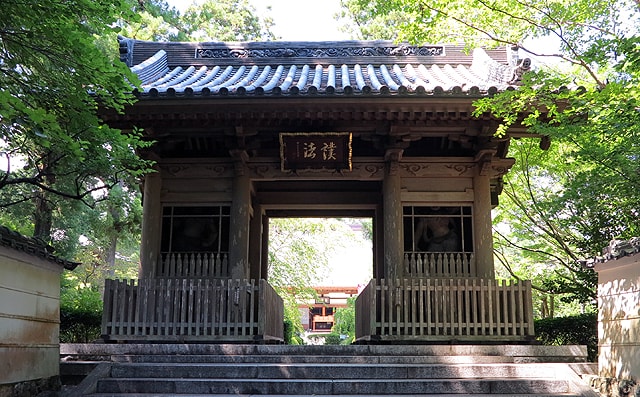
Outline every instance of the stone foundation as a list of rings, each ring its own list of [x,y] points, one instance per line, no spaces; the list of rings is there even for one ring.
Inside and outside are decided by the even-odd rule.
[[[589,381],[589,385],[603,396],[608,397],[640,397],[640,386],[637,381],[630,379],[604,378],[603,377],[594,377]]]
[[[0,397],[32,397],[44,392],[54,392],[60,390],[61,387],[60,376],[54,376],[49,378],[32,380],[10,384],[0,384]]]

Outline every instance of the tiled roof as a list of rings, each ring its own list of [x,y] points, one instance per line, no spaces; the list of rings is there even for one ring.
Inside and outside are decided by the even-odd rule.
[[[602,255],[584,260],[580,261],[583,267],[589,268],[593,268],[595,264],[607,262],[613,260],[617,260],[629,256],[634,256],[640,254],[640,237],[633,237],[628,240],[619,240],[615,239],[610,241],[609,245],[602,250]]]
[[[46,260],[57,264],[69,270],[75,269],[80,263],[69,261],[58,257],[53,254],[52,253],[53,248],[38,239],[27,237],[8,228],[0,225],[0,246],[8,247]]]
[[[399,45],[388,41],[227,43],[165,43],[140,41],[120,38],[121,57],[141,79],[142,85],[139,96],[143,98],[169,97],[288,96],[304,96],[449,95],[481,96],[509,89],[518,84],[521,76],[530,66],[529,59],[519,60],[506,48],[490,51],[477,49],[469,56],[458,46],[421,46]]]

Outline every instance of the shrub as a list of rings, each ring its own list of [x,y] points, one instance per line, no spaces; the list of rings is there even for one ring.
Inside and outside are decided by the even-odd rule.
[[[588,356],[588,360],[592,362],[597,361],[598,336],[597,335],[597,314],[593,313],[586,313],[574,316],[551,318],[539,319],[535,321],[536,339],[546,345],[569,345],[574,344],[587,346]]]
[[[305,344],[300,336],[297,325],[289,318],[285,317],[284,322],[284,343],[288,345],[300,345]]]
[[[100,338],[101,334],[102,304],[101,294],[97,287],[86,284],[82,284],[69,273],[64,273],[61,280],[60,311],[60,343],[85,343],[93,341]]]
[[[60,343],[86,343],[91,342],[101,337],[101,321],[102,313],[97,312],[81,308],[77,309],[68,307],[62,307],[60,313]]]
[[[340,335],[332,332],[333,333],[327,334],[324,337],[324,341],[325,345],[340,345],[342,341]]]

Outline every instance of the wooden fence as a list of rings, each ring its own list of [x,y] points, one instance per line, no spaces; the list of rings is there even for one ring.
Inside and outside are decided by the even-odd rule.
[[[229,274],[228,271],[228,253],[162,253],[162,258],[158,265],[156,272],[156,277],[167,278],[227,278]]]
[[[105,286],[102,328],[103,339],[111,341],[140,340],[150,341],[213,342],[283,341],[283,300],[265,280],[261,280],[256,284],[255,280],[195,279],[174,279],[106,280]]]
[[[474,254],[465,252],[431,252],[427,253],[421,252],[406,252],[404,255],[404,264],[405,276],[410,277],[475,277],[477,273]]]
[[[390,340],[461,341],[521,341],[533,339],[534,334],[534,325],[530,281],[494,280],[475,278],[448,278],[435,279],[423,278],[391,281],[385,280],[372,280],[356,299],[356,338],[360,341]]]

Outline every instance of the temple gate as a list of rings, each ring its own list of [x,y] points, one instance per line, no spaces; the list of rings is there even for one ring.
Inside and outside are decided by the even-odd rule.
[[[144,214],[139,281],[107,280],[103,332],[109,340],[251,341],[282,340],[282,301],[266,281],[268,229],[270,216],[365,216],[374,218],[374,275],[357,300],[357,335],[359,342],[524,341],[534,337],[530,282],[496,282],[494,272],[490,209],[497,204],[503,176],[515,161],[507,157],[509,138],[525,134],[524,129],[511,128],[505,137],[495,138],[497,122],[488,116],[472,117],[474,100],[515,86],[530,64],[510,49],[477,50],[469,56],[456,46],[413,46],[382,42],[164,43],[120,39],[121,57],[143,81],[138,102],[122,114],[103,114],[109,124],[124,130],[140,127],[155,145],[142,155],[156,161],[156,171],[144,178]]]

